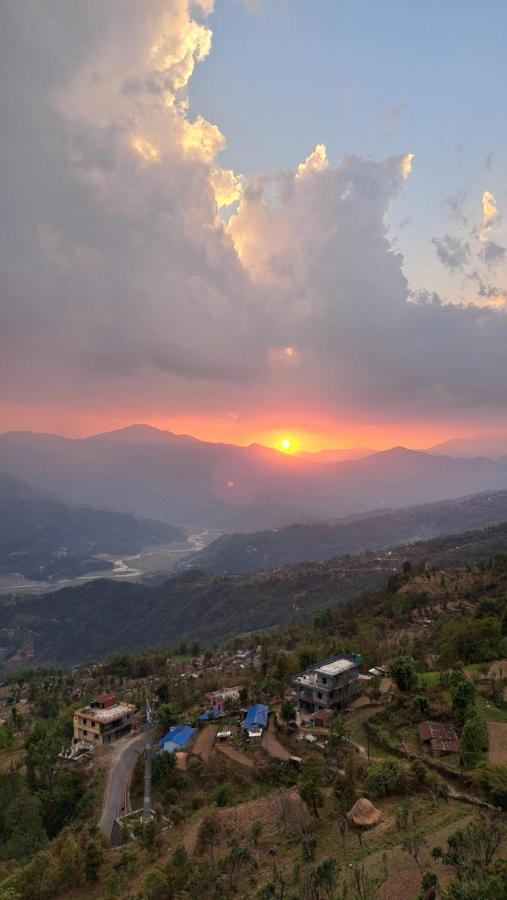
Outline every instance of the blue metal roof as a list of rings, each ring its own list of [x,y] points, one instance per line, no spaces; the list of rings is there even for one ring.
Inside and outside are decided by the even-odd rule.
[[[265,728],[267,724],[269,712],[269,706],[262,704],[256,704],[248,708],[242,727],[247,728],[258,727]]]
[[[165,736],[161,740],[159,746],[162,747],[169,743],[174,743],[179,750],[187,744],[195,733],[195,729],[188,725],[179,725],[177,726],[173,726]],[[172,752],[173,748],[169,751]]]
[[[181,749],[180,746],[173,741],[166,741],[161,747],[157,754],[158,755],[165,752],[172,753]]]

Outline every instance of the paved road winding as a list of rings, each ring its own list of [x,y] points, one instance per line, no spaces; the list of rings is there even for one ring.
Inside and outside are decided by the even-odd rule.
[[[125,804],[127,784],[139,754],[143,749],[146,735],[142,733],[127,739],[123,739],[114,747],[115,757],[109,775],[106,787],[102,812],[98,825],[101,832],[110,837],[112,831],[114,818],[120,815]]]

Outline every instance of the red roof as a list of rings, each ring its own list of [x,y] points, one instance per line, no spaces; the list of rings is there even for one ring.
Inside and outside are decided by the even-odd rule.
[[[327,721],[333,718],[333,713],[331,710],[323,709],[314,713],[314,720],[320,719],[321,720]]]
[[[117,704],[117,700],[114,695],[105,693],[99,695],[95,697],[93,702],[96,704],[99,704],[105,709],[109,708]]]
[[[458,752],[459,746],[459,742],[457,733],[453,725],[449,723],[442,723],[426,721],[418,724],[418,731],[421,742],[430,744],[431,749],[438,752],[445,752],[454,753]]]

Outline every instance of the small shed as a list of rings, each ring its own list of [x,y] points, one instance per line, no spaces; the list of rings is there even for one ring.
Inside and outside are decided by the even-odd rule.
[[[331,710],[327,709],[323,709],[314,713],[313,719],[314,727],[329,727],[330,724],[334,716],[334,714]]]
[[[418,724],[418,731],[421,744],[423,749],[430,752],[435,755],[442,755],[458,753],[459,749],[459,740],[456,730],[452,724],[448,723],[443,723],[427,721]]]

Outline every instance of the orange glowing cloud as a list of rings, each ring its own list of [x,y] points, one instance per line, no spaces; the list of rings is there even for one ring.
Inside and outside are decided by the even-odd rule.
[[[138,155],[139,155],[145,160],[151,162],[159,161],[161,154],[157,147],[146,138],[140,135],[132,138],[131,145]]]

